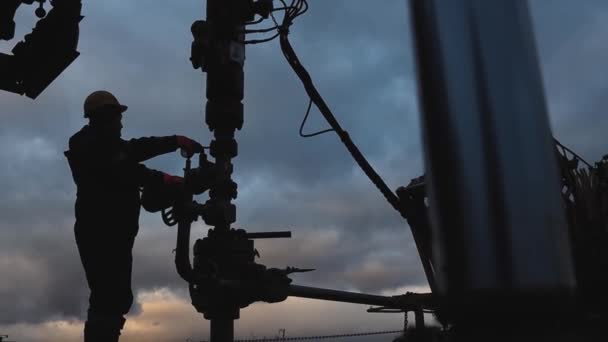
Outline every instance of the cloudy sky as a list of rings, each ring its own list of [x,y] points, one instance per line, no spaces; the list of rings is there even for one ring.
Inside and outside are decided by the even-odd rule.
[[[0,92],[0,332],[18,341],[79,341],[89,293],[72,234],[75,188],[63,154],[69,137],[83,125],[82,102],[90,92],[108,88],[130,107],[124,120],[124,137],[183,134],[207,144],[211,138],[203,118],[204,75],[190,67],[190,23],[204,16],[203,0],[129,2],[125,0],[85,1],[80,43],[81,57],[36,100]],[[279,267],[292,266],[317,268],[316,272],[294,276],[297,284],[388,294],[427,290],[427,286],[408,228],[356,166],[333,133],[305,140],[297,135],[307,102],[302,86],[282,57],[277,42],[249,47],[246,70],[245,127],[237,135],[241,153],[235,161],[235,176],[239,185],[237,226],[253,231],[292,229],[293,239],[257,242],[264,265]],[[291,41],[337,118],[392,189],[423,173],[415,82],[407,8],[404,0],[380,0],[375,8],[363,0],[310,0],[310,12],[296,21]],[[608,151],[605,141],[608,120],[602,111],[607,103],[608,81],[604,74],[607,57],[608,3],[604,1],[532,0],[531,5],[554,134],[592,162]],[[171,251],[175,243],[175,230],[164,227],[158,215],[143,214],[141,228],[135,248],[133,283],[137,298],[123,334],[125,341],[179,341],[208,338],[208,323],[190,306],[185,284],[175,273]],[[403,320],[399,315],[366,314],[364,306],[295,299],[277,305],[256,304],[244,310],[235,330],[238,337],[273,336],[283,327],[291,335],[400,329]],[[184,162],[176,153],[147,162],[148,166],[178,175]],[[33,6],[23,6],[18,14],[18,40],[34,25]],[[308,126],[308,132],[326,127],[319,114],[313,111]],[[208,227],[196,222],[192,239],[203,237]],[[0,51],[8,53],[16,40],[0,43]]]

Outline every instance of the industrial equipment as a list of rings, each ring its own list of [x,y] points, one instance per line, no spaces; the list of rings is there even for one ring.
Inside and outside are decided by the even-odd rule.
[[[409,0],[419,84],[426,163],[424,175],[396,191],[389,189],[335,118],[289,41],[289,30],[297,18],[308,11],[307,0],[206,0],[208,18],[192,23],[191,66],[207,74],[205,121],[213,136],[209,149],[212,162],[201,152],[198,166],[192,169],[191,156],[186,156],[183,188],[144,189],[142,200],[147,211],[161,211],[164,223],[177,227],[176,267],[179,275],[187,282],[194,307],[211,321],[211,342],[225,342],[234,340],[234,320],[239,318],[239,310],[257,301],[280,302],[291,296],[372,305],[368,312],[415,312],[416,328],[404,335],[405,341],[453,341],[486,340],[490,334],[501,341],[556,340],[566,337],[591,338],[608,318],[608,296],[604,295],[608,278],[600,272],[608,263],[608,253],[604,252],[608,237],[608,158],[581,169],[582,159],[553,138],[549,127],[543,89],[526,1],[442,0]],[[238,195],[232,160],[238,156],[237,131],[242,129],[246,114],[243,106],[246,46],[279,39],[282,54],[302,82],[312,105],[317,107],[331,128],[312,134],[300,134],[306,137],[335,132],[353,158],[386,199],[409,223],[432,293],[382,296],[295,285],[290,276],[312,269],[275,269],[256,263],[255,238],[291,238],[291,232],[250,232],[232,227],[237,220],[237,208],[232,202]],[[54,0],[47,15],[42,0],[36,14],[41,18],[33,32],[13,48],[13,55],[0,54],[0,88],[34,98],[78,56],[77,47],[81,0]],[[0,39],[11,39],[15,33],[13,17],[20,4],[34,1],[6,0],[0,7]],[[206,237],[196,241],[190,258],[190,225],[199,218],[212,227]],[[427,329],[423,313],[434,313],[443,329]],[[193,197],[209,189],[209,200],[198,204]],[[273,26],[259,30],[250,26],[272,20]],[[43,54],[50,57],[42,63],[36,57]],[[264,38],[248,39],[257,34],[269,34]]]

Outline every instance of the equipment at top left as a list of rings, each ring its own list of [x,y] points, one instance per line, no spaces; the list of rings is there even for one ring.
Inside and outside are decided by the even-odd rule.
[[[35,12],[36,16],[40,18],[32,32],[26,35],[23,40],[17,43],[12,50],[12,54],[0,53],[0,89],[29,97],[34,99],[68,67],[80,55],[77,50],[79,34],[79,24],[83,17],[81,13],[82,4],[80,0],[50,0],[51,10],[47,13],[43,6],[46,0],[1,0],[0,5],[0,40],[10,40],[14,37],[15,31],[14,17],[18,8],[22,3],[31,4],[38,1],[39,5]]]

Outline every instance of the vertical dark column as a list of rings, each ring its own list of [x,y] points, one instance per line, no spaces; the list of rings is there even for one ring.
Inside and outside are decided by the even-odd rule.
[[[213,184],[209,192],[209,199],[206,203],[206,215],[202,216],[206,223],[214,227],[214,238],[212,243],[217,247],[213,258],[218,264],[219,269],[226,271],[232,269],[230,263],[232,246],[229,234],[231,226],[236,220],[236,208],[232,201],[237,196],[237,185],[232,179],[233,168],[232,159],[238,155],[238,147],[235,137],[235,131],[243,126],[244,68],[245,51],[243,25],[245,19],[242,15],[244,0],[207,0],[207,21],[209,29],[209,47],[206,58],[207,84],[206,123],[215,136],[210,145],[210,155],[214,157],[218,173],[218,181]],[[210,321],[210,342],[232,342],[234,334],[234,320],[239,318],[239,307],[225,294],[220,294],[204,314]]]
[[[203,218],[207,224],[215,227],[215,231],[228,231],[231,224],[236,221],[236,207],[231,203],[232,199],[236,198],[237,186],[231,178],[233,170],[232,159],[238,155],[238,147],[235,137],[235,130],[242,128],[243,122],[244,72],[245,47],[242,42],[244,38],[241,30],[243,21],[239,16],[239,0],[207,0],[207,20],[211,29],[211,45],[209,51],[207,69],[207,87],[206,122],[209,128],[215,134],[210,146],[210,152],[220,172],[219,181],[212,186],[209,193],[210,198],[206,205],[210,214]]]
[[[558,314],[575,288],[566,223],[560,195],[560,183],[534,39],[526,1],[446,0],[410,0],[410,6],[417,58],[428,186],[432,223],[439,294],[447,297],[453,318],[463,323],[481,326],[511,322],[509,328],[518,324],[527,325],[525,315],[545,318]]]
[[[210,327],[210,342],[230,342],[234,341],[234,320],[230,319],[215,319],[211,320]]]

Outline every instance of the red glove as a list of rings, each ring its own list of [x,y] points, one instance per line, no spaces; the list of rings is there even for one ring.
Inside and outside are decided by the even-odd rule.
[[[163,176],[163,184],[168,185],[179,185],[183,183],[183,178],[179,176],[176,176],[164,173]]]
[[[185,150],[188,155],[192,155],[195,153],[199,153],[203,151],[203,146],[199,143],[187,137],[178,135],[176,138],[177,143],[178,147],[184,150]]]

